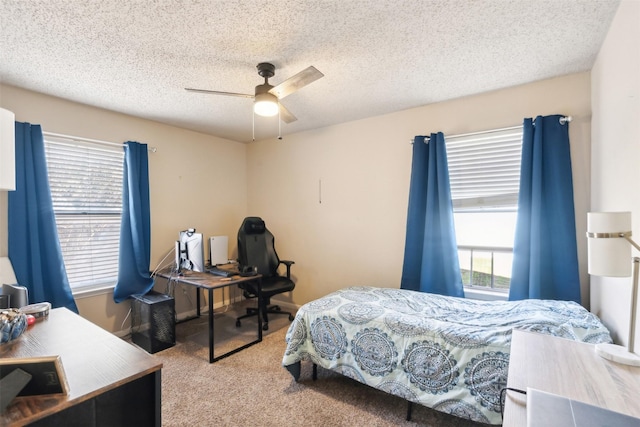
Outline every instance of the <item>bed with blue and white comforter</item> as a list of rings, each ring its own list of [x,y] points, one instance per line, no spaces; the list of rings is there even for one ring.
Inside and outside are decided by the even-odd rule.
[[[299,310],[286,335],[287,344],[282,363],[298,380],[301,361],[308,361],[404,399],[451,414],[483,423],[500,424],[500,390],[506,386],[512,329],[517,328],[590,343],[612,342],[609,332],[597,317],[575,302],[543,300],[503,301],[481,301],[396,289],[368,287],[349,287],[305,304]]]

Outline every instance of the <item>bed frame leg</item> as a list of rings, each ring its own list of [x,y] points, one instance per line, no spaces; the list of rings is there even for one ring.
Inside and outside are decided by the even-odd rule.
[[[301,372],[301,362],[299,361],[295,363],[290,365],[285,366],[285,367],[290,373],[293,377],[296,382],[299,380]]]
[[[312,376],[313,380],[317,380],[317,364],[314,363],[313,366],[313,372]]]
[[[411,421],[412,413],[412,406],[413,402],[409,401],[408,400],[407,410],[407,414],[406,419],[407,421]]]

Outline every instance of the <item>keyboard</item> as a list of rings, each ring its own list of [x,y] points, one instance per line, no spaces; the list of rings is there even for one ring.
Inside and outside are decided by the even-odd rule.
[[[231,277],[234,273],[231,271],[215,267],[211,267],[206,270],[206,272],[211,274],[223,277]]]

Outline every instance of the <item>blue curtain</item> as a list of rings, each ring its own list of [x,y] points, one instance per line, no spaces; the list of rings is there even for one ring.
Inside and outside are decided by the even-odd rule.
[[[520,189],[514,246],[514,254],[509,299],[516,300],[531,298],[542,299],[570,300],[580,303],[580,287],[578,265],[571,163],[568,130],[568,123],[560,124],[560,115],[544,116],[537,116],[534,122],[530,117],[524,120]]]
[[[416,136],[413,143],[413,154],[410,187],[404,260],[401,284],[401,289],[406,289],[452,296],[464,297],[462,281],[457,251],[445,141],[443,134],[439,132],[430,136],[427,144],[424,136]]]
[[[56,225],[48,176],[43,136],[41,126],[15,122],[15,133],[16,190],[8,192],[8,253],[15,272],[18,284],[27,288],[29,295],[29,303],[50,302],[53,307],[65,307],[77,313],[78,309],[72,295],[64,264]]]
[[[129,141],[124,144],[125,157],[124,162],[123,193],[123,208],[121,226],[118,280],[114,290],[114,301],[118,303],[134,295],[144,295],[153,288],[154,282],[150,275],[149,267],[150,263],[150,207],[147,145]]]

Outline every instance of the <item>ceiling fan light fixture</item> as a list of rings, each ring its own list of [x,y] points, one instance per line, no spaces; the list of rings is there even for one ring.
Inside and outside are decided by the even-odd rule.
[[[259,63],[257,67],[259,75],[264,78],[264,83],[256,86],[254,95],[232,92],[226,92],[210,90],[190,88],[185,88],[187,91],[247,98],[254,99],[254,113],[261,116],[270,117],[278,115],[279,122],[292,123],[298,119],[280,103],[281,99],[295,92],[305,86],[324,76],[319,70],[311,66],[280,83],[275,87],[269,83],[268,79],[275,75],[275,66],[270,63]],[[254,121],[256,116],[252,116]]]
[[[254,107],[254,112],[259,115],[269,117],[277,115],[279,110],[278,100],[276,96],[270,93],[260,93],[255,96]]]

